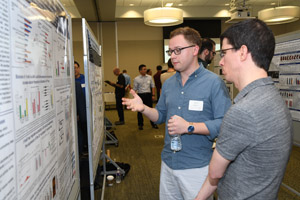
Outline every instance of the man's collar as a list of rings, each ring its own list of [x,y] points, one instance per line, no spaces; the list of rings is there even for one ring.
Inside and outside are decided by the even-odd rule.
[[[205,69],[206,67],[207,69],[208,63],[200,58],[198,58],[198,62],[200,63],[200,61],[203,65]]]
[[[264,77],[266,78],[261,78],[254,81],[249,84],[241,90],[234,99],[234,103],[236,103],[243,98],[250,92],[254,89],[261,86],[274,84],[274,83],[271,77]]]

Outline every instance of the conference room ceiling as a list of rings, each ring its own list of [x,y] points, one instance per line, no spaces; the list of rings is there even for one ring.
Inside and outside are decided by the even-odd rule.
[[[87,21],[111,22],[124,20],[137,20],[135,19],[143,20],[143,11],[150,8],[161,7],[163,2],[164,7],[168,3],[173,3],[172,7],[181,8],[184,12],[184,18],[201,19],[205,19],[230,18],[230,6],[235,4],[240,5],[246,4],[252,12],[252,16],[257,16],[257,12],[262,9],[278,6],[288,6],[286,5],[300,6],[300,0],[162,0],[91,0],[61,0],[62,3],[67,10],[71,14],[72,18],[86,18]]]

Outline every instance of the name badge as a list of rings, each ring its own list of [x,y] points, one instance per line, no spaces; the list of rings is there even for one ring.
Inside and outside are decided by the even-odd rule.
[[[85,88],[85,84],[81,84],[81,87],[84,88]]]
[[[203,111],[203,101],[191,100],[189,102],[189,108],[187,109],[194,111]]]

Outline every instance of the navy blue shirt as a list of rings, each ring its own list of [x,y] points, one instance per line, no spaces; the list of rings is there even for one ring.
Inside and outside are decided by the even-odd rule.
[[[213,150],[212,149],[213,140],[218,136],[221,123],[226,112],[232,104],[226,87],[224,81],[211,71],[205,69],[202,64],[195,72],[191,74],[184,86],[182,86],[181,76],[179,72],[165,81],[162,88],[162,92],[159,101],[156,106],[159,116],[157,123],[166,123],[164,147],[162,151],[162,159],[171,169],[183,169],[200,168],[208,165],[212,155]],[[171,116],[177,115],[189,122],[204,122],[210,133],[210,135],[206,135],[194,134],[190,135],[186,134],[181,135],[182,145],[182,150],[175,153],[170,149],[170,139],[167,128],[167,123]],[[198,105],[196,110],[192,104],[200,105],[203,104],[202,110]]]
[[[85,76],[82,74],[81,73],[79,78],[75,78],[75,80],[81,83],[82,90],[83,90],[85,96]]]

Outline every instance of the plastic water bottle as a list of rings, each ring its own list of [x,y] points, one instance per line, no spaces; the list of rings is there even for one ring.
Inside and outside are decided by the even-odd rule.
[[[182,145],[180,135],[175,135],[171,136],[171,150],[176,151],[180,151],[182,149]]]
[[[121,171],[119,167],[117,168],[116,177],[116,183],[121,183]]]

